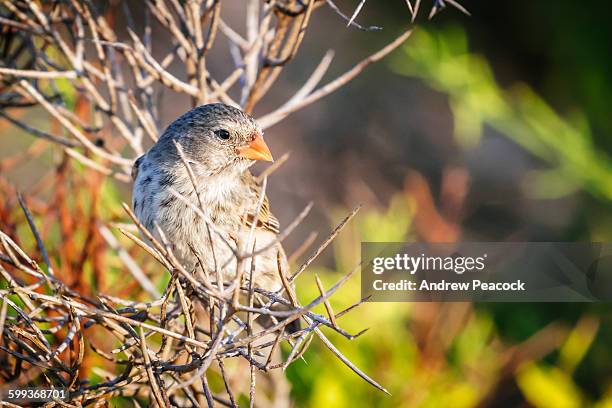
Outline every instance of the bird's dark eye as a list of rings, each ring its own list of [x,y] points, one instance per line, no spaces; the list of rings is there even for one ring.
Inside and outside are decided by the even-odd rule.
[[[224,129],[218,129],[220,130],[216,130],[215,133],[220,139],[226,140],[230,138],[230,132]]]

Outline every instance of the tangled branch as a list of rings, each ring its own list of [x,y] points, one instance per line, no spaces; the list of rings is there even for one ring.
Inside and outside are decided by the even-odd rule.
[[[144,6],[143,28],[137,27],[128,2],[104,10],[89,1],[51,1],[45,2],[1,0],[0,23],[5,34],[0,75],[3,87],[0,97],[0,112],[18,126],[34,135],[55,142],[69,155],[86,166],[127,183],[132,161],[143,153],[148,139],[155,141],[160,131],[160,98],[173,94],[188,98],[193,106],[218,101],[252,112],[257,103],[269,92],[283,70],[298,52],[316,9],[334,3],[314,0],[307,3],[300,0],[248,1],[244,37],[222,19],[222,0],[194,0],[182,5],[177,2],[148,0]],[[328,95],[357,76],[367,65],[382,58],[403,43],[411,34],[407,31],[381,50],[325,85],[319,86],[333,59],[333,51],[328,51],[302,87],[285,103],[261,117],[262,127],[270,127],[297,111]],[[68,134],[68,139],[33,128],[10,115],[9,108],[40,105]],[[219,33],[228,41],[235,68],[224,78],[215,78],[207,67],[207,57],[219,39]],[[151,35],[153,31],[166,34],[173,46],[161,58],[155,59]],[[72,113],[70,107],[76,100],[88,106],[88,117],[85,121]],[[115,24],[121,13],[128,23],[127,38],[120,38]],[[170,66],[178,61],[184,72],[171,71]],[[230,96],[232,92],[240,94],[237,100]]]
[[[256,266],[252,267],[249,276],[237,277],[232,281],[217,281],[202,269],[195,278],[178,263],[167,243],[157,241],[138,221],[126,205],[126,210],[142,233],[153,243],[152,247],[126,230],[121,231],[166,268],[171,277],[161,297],[149,302],[132,302],[99,293],[94,299],[71,289],[54,275],[46,249],[29,210],[20,197],[23,210],[47,267],[47,272],[4,232],[0,232],[0,273],[9,286],[1,291],[2,309],[0,325],[4,340],[0,348],[5,354],[0,374],[8,383],[22,375],[22,370],[35,371],[45,385],[69,389],[71,403],[86,405],[103,401],[113,396],[151,396],[160,405],[197,403],[199,395],[230,405],[236,399],[230,390],[226,390],[228,400],[213,394],[203,380],[203,375],[215,361],[220,368],[224,359],[238,357],[246,359],[253,368],[263,372],[286,367],[301,358],[313,335],[319,337],[330,350],[357,374],[379,389],[386,390],[347,360],[319,329],[324,326],[351,340],[363,333],[350,334],[338,325],[337,319],[364,301],[359,302],[335,315],[327,301],[357,269],[353,270],[327,290],[320,286],[320,295],[302,307],[291,285],[297,276],[282,276],[283,291],[270,292],[254,287],[250,279]],[[78,378],[86,344],[101,357],[113,363],[117,371],[109,381],[93,384]],[[84,333],[102,329],[113,337],[118,346],[111,350],[102,350],[86,340]],[[310,263],[357,211],[353,211],[305,263]],[[305,321],[308,325],[295,333],[286,332],[287,325],[298,319]],[[289,343],[291,351],[283,361],[278,352],[280,344]],[[328,317],[311,311],[318,304],[326,304]],[[274,324],[266,328],[256,325],[261,318],[272,319]],[[274,310],[274,304],[289,306],[288,310]],[[247,299],[246,305],[234,299]],[[240,260],[254,254],[242,254]],[[236,288],[240,296],[234,297]]]

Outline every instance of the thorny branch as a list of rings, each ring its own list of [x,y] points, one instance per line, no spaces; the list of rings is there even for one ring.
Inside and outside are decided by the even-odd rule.
[[[328,305],[328,317],[312,312],[319,303],[329,305],[328,300],[348,279],[354,270],[305,306],[300,306],[287,278],[283,279],[286,294],[289,298],[253,287],[250,282],[253,271],[230,282],[222,282],[219,291],[216,280],[199,282],[180,265],[164,245],[149,234],[135,218],[137,225],[152,243],[148,250],[156,255],[172,276],[161,297],[147,303],[135,303],[99,294],[98,299],[89,299],[72,290],[52,274],[49,258],[43,254],[47,273],[9,237],[1,231],[0,273],[8,283],[8,288],[0,290],[3,310],[8,309],[11,313],[3,313],[2,327],[3,339],[0,349],[11,357],[0,371],[6,381],[17,376],[16,370],[42,368],[48,373],[42,380],[50,386],[68,387],[72,402],[83,405],[103,401],[121,390],[122,394],[149,394],[161,406],[170,401],[188,401],[191,395],[207,394],[202,382],[202,377],[213,361],[221,362],[225,359],[234,357],[245,358],[253,369],[264,372],[289,365],[305,351],[304,339],[311,337],[313,332],[324,340],[326,345],[359,375],[380,389],[385,390],[349,362],[322,335],[318,326],[323,325],[349,339],[356,338],[339,327],[332,309]],[[90,344],[91,348],[104,358],[115,361],[118,370],[113,380],[95,385],[79,380],[77,376],[86,341],[80,326],[89,333],[94,327],[113,335],[119,347],[105,352]],[[24,200],[20,199],[24,214],[39,245],[41,254],[47,253],[31,213]],[[276,359],[279,342],[289,342],[298,337],[286,362],[271,364]],[[296,333],[286,335],[285,328],[290,322],[304,318],[308,326]],[[260,316],[274,316],[282,320],[271,327],[263,329],[255,323]],[[194,308],[203,308],[209,316],[211,324],[207,327],[193,315]],[[278,303],[294,307],[287,311],[274,311],[273,306]],[[66,357],[76,354],[79,358],[71,366],[66,364]],[[264,299],[261,306],[253,306],[254,295]],[[235,287],[240,294],[236,304]],[[45,335],[53,334],[50,342]],[[315,254],[321,253],[322,248],[317,248]],[[139,240],[139,245],[148,245]]]
[[[3,36],[0,58],[0,115],[29,133],[57,144],[71,157],[85,166],[128,183],[132,161],[145,151],[148,138],[155,141],[160,131],[160,99],[171,92],[188,98],[193,106],[218,101],[241,107],[248,112],[267,94],[281,73],[297,54],[318,8],[327,6],[347,21],[349,27],[364,28],[355,21],[368,5],[361,0],[349,19],[331,0],[276,0],[247,2],[246,38],[239,34],[238,27],[231,27],[223,18],[223,0],[195,0],[182,3],[171,0],[147,0],[141,26],[136,24],[133,3],[122,2],[122,7],[104,7],[96,2],[81,0],[36,2],[31,0],[0,0],[0,27]],[[354,78],[368,65],[382,58],[402,44],[410,36],[408,31],[326,85],[317,88],[332,62],[333,52],[329,51],[299,90],[276,110],[264,114],[260,117],[263,128],[271,127],[291,114],[330,94]],[[10,109],[39,106],[63,128],[68,137],[55,136],[36,129],[11,115]],[[215,78],[206,66],[209,53],[220,40],[228,41],[235,68],[224,78]],[[169,37],[173,47],[161,58],[154,57],[152,32]],[[75,102],[88,105],[86,122],[71,112]],[[117,27],[119,18],[127,21],[127,36]],[[414,5],[408,0],[409,12],[415,17],[419,7],[419,0]],[[432,9],[434,13],[446,4],[442,1],[435,0]],[[171,70],[170,66],[178,60],[185,71]],[[236,91],[241,95],[238,101],[229,95]],[[446,2],[465,11],[456,1]]]

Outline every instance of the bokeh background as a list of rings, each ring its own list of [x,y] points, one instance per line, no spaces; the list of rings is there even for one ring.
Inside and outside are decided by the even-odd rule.
[[[315,203],[314,213],[286,243],[290,253],[315,230],[319,240],[356,205],[364,204],[362,211],[297,286],[298,294],[306,299],[317,295],[313,272],[330,285],[358,263],[360,241],[420,240],[429,242],[478,241],[612,241],[612,122],[609,114],[612,77],[610,6],[605,0],[587,2],[542,0],[535,2],[495,1],[461,2],[472,14],[468,17],[450,6],[429,21],[425,12],[416,20],[414,33],[404,46],[332,95],[295,114],[266,132],[266,139],[276,157],[290,150],[291,158],[270,179],[268,190],[273,210],[285,226],[312,199]],[[389,390],[391,397],[375,390],[352,373],[315,340],[302,360],[286,369],[296,406],[403,406],[407,407],[536,406],[541,407],[612,406],[612,306],[602,303],[545,304],[389,303],[364,305],[340,321],[352,333],[370,327],[370,331],[353,341],[330,335],[344,354]],[[382,31],[363,32],[350,27],[326,6],[318,9],[299,55],[287,68],[276,86],[255,110],[255,116],[277,107],[301,85],[328,48],[337,52],[328,77],[334,77],[395,37],[411,23],[404,0],[367,1],[358,19],[361,24],[384,26]],[[4,122],[0,122],[0,174],[24,191],[39,187],[42,178],[61,157]],[[99,205],[103,216],[116,216],[119,201],[129,201],[129,187],[106,182]],[[359,280],[356,276],[331,302],[337,311],[359,300]],[[165,98],[162,120],[166,125],[190,107],[188,100]],[[226,72],[231,62],[221,46],[217,58],[208,58],[211,71]],[[28,121],[42,128],[53,126],[40,111],[28,111]],[[236,2],[223,9],[227,19],[242,19],[242,6]],[[110,273],[100,285],[107,293],[121,278]],[[344,0],[336,4],[348,12],[359,2]],[[85,190],[73,199],[90,200]],[[163,54],[163,37],[155,46]],[[28,148],[30,155],[13,160]],[[64,224],[55,235],[70,231]]]

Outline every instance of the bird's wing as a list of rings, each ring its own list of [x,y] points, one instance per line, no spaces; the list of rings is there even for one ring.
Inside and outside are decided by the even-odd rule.
[[[133,181],[135,181],[138,175],[139,169],[142,162],[145,156],[143,155],[142,154],[134,163],[131,172],[131,176]]]
[[[257,219],[257,228],[262,228],[277,234],[280,232],[280,225],[278,219],[271,213],[268,197],[264,196],[263,201]],[[244,180],[250,190],[253,203],[252,208],[254,210],[263,192],[260,186],[250,172],[245,172]],[[250,227],[255,217],[253,213],[248,213],[245,218],[246,225]]]

